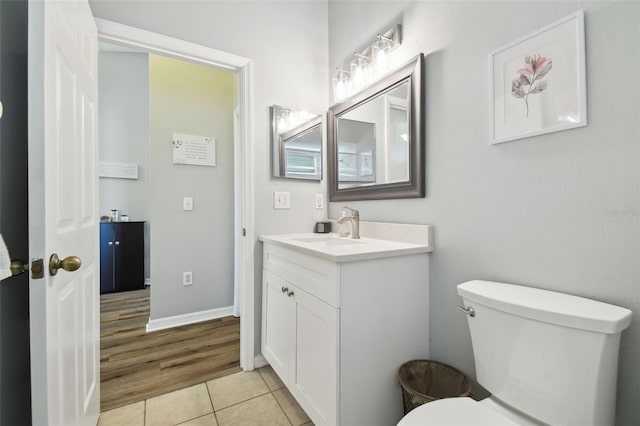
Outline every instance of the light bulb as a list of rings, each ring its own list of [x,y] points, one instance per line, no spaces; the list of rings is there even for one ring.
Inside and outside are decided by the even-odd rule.
[[[368,57],[358,53],[355,53],[355,58],[351,62],[351,82],[353,91],[357,91],[367,86],[370,82],[370,61]]]
[[[336,100],[340,101],[344,99],[346,96],[346,88],[344,82],[340,79],[337,83],[336,88],[336,92],[335,97],[336,95]]]
[[[334,90],[334,97],[336,102],[340,102],[347,98],[350,94],[350,83],[348,75],[349,73],[339,68],[337,68],[336,76],[333,80]]]
[[[282,116],[280,116],[278,120],[278,122],[277,127],[279,132],[281,133],[287,130],[286,127],[286,121],[284,117]]]
[[[379,76],[386,73],[389,68],[389,53],[391,46],[389,39],[378,34],[378,40],[372,46],[372,52],[375,74]]]

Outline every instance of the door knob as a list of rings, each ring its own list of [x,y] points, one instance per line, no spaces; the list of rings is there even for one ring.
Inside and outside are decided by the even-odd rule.
[[[29,269],[29,263],[25,263],[24,261],[20,260],[11,260],[10,267],[10,271],[11,269],[12,276],[16,276],[28,271]]]
[[[80,258],[76,256],[69,256],[61,260],[59,259],[58,255],[54,253],[50,256],[49,271],[52,276],[56,275],[60,268],[70,272],[79,269],[82,263]]]

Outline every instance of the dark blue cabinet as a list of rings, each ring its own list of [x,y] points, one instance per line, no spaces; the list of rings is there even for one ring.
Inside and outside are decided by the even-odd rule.
[[[106,293],[142,289],[144,288],[144,222],[102,222],[100,226],[100,294]]]

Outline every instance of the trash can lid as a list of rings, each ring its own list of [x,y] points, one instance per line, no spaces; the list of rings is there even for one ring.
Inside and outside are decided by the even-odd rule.
[[[466,397],[456,397],[437,400],[420,406],[414,409],[401,419],[397,426],[467,426],[471,425],[478,426],[518,426],[518,424],[470,398]]]

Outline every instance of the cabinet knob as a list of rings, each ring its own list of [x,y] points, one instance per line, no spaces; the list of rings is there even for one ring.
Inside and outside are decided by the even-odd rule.
[[[109,246],[112,246],[113,244],[112,240],[111,242],[110,240],[108,243]]]
[[[281,292],[286,293],[287,293],[289,289],[287,287],[283,286],[281,289]]]
[[[292,291],[288,291],[287,293],[288,297],[292,297],[294,294],[294,292]]]
[[[120,243],[119,241],[115,241],[115,245],[117,246],[121,244]]]

